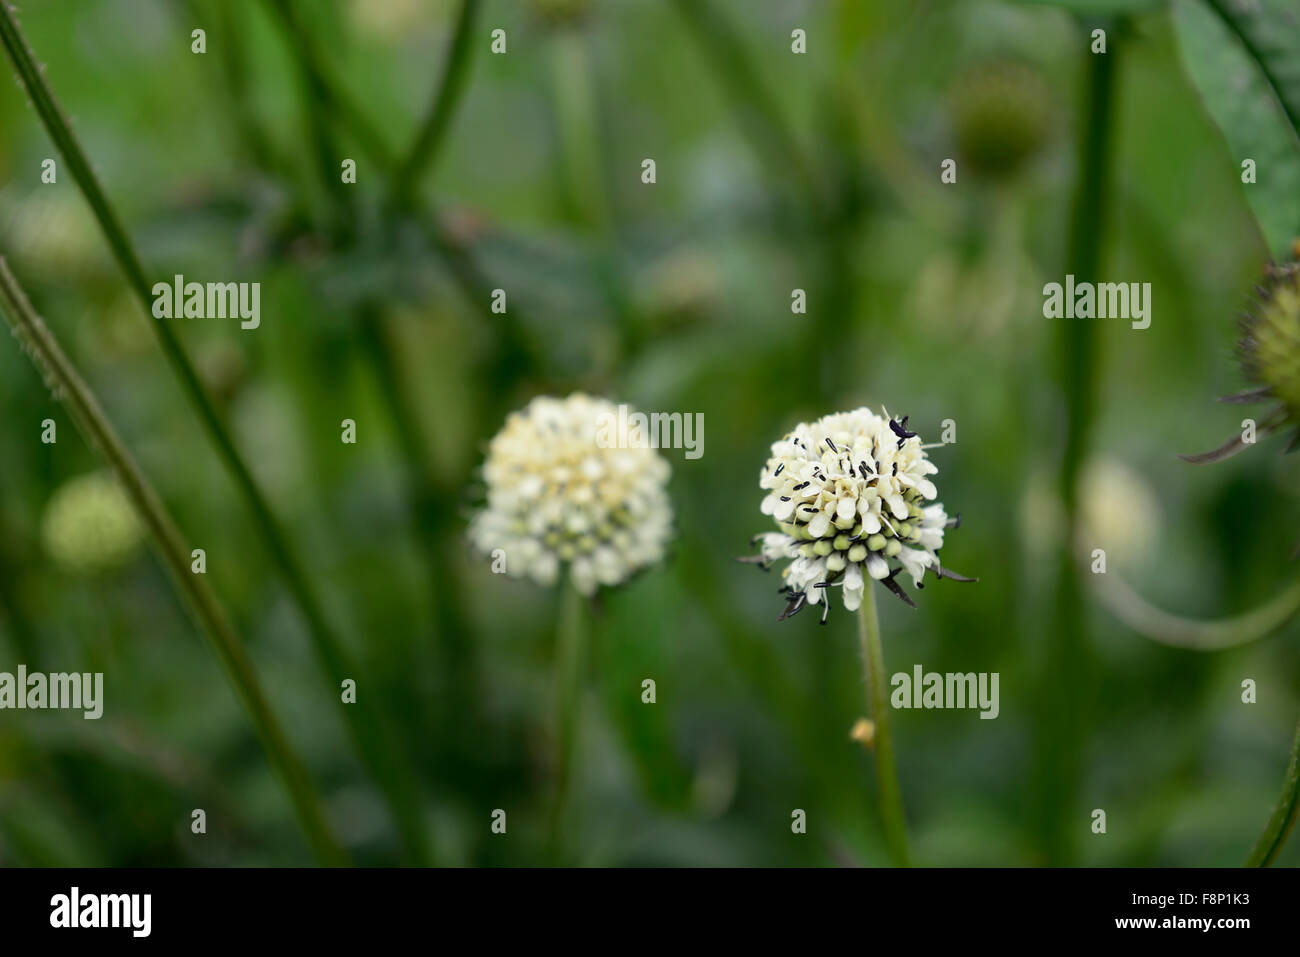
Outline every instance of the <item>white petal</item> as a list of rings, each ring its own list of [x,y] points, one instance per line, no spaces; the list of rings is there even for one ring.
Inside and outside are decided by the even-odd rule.
[[[873,579],[880,580],[888,576],[889,571],[887,562],[877,553],[870,553],[866,560],[866,564],[868,575]]]
[[[843,590],[844,607],[849,611],[855,611],[859,609],[864,595],[864,581],[859,563],[853,563],[846,569]]]

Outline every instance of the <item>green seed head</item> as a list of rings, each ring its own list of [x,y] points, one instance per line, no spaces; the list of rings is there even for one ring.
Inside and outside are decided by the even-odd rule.
[[[966,72],[955,86],[951,103],[951,117],[959,155],[977,175],[992,178],[1006,178],[1012,176],[1041,149],[1048,137],[1051,107],[1046,86],[1038,73],[1025,65],[1012,62],[984,63]]]
[[[1284,405],[1288,418],[1294,423],[1300,424],[1300,264],[1293,263],[1287,266],[1270,269],[1255,309],[1243,321],[1243,334],[1239,347],[1243,367],[1249,378],[1268,389],[1269,393]]]

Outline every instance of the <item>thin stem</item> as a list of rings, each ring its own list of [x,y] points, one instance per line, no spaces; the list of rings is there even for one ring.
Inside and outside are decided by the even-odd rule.
[[[552,800],[550,841],[553,855],[558,853],[563,829],[563,819],[570,787],[574,774],[575,757],[579,735],[584,664],[587,651],[587,624],[584,611],[584,599],[571,580],[565,579],[560,584],[561,604],[558,620],[554,686],[554,787]]]
[[[377,127],[373,126],[353,99],[343,89],[332,82],[316,50],[288,0],[267,0],[271,12],[290,42],[290,48],[307,78],[308,84],[328,115],[341,117],[350,128],[362,149],[389,174],[395,169],[398,158]]]
[[[1253,849],[1246,866],[1253,867],[1268,867],[1274,863],[1295,824],[1300,811],[1300,722],[1298,722],[1290,756],[1290,760],[1277,805],[1261,837]]]
[[[422,172],[432,167],[438,156],[451,120],[462,97],[476,45],[471,40],[481,0],[463,0],[435,95],[405,159],[397,170],[393,182],[393,197],[399,203],[406,203]]]
[[[328,678],[331,695],[337,695],[344,679],[355,679],[359,673],[327,619],[321,603],[269,505],[219,417],[171,325],[153,314],[151,287],[129,237],[108,200],[21,31],[10,6],[0,2],[0,38],[39,117],[94,213],[114,256],[154,328],[167,359],[250,511],[257,527],[303,615],[317,655]],[[366,696],[358,696],[358,702],[343,709],[357,747],[381,786],[409,842],[417,860],[423,860],[427,852],[422,824],[418,819],[418,796],[413,792],[388,743],[388,738]]]
[[[875,600],[874,583],[869,583],[865,589],[858,617],[860,643],[868,692],[868,701],[874,725],[873,749],[875,757],[881,814],[887,849],[896,866],[910,866],[907,842],[906,826],[900,787],[895,766],[892,735],[890,725],[890,707],[887,693],[879,624]]]
[[[601,160],[596,101],[585,34],[570,30],[560,30],[552,37],[550,55],[551,77],[563,179],[563,201],[584,224],[606,234],[612,232],[612,220],[603,164]]]
[[[131,456],[94,397],[37,314],[5,262],[0,257],[0,302],[6,319],[54,393],[66,407],[93,447],[99,451],[122,483],[140,519],[154,539],[175,584],[216,653],[242,701],[270,759],[283,778],[300,821],[319,859],[326,864],[344,864],[346,859],[326,824],[311,782],[269,706],[253,666],[224,609],[203,576],[191,573],[190,551],[169,513]]]
[[[1203,651],[1217,650],[1234,647],[1260,639],[1275,632],[1300,613],[1300,580],[1294,583],[1263,604],[1245,613],[1215,620],[1200,620],[1173,615],[1152,605],[1117,576],[1097,576],[1096,592],[1103,605],[1129,628],[1154,641],[1174,647]]]

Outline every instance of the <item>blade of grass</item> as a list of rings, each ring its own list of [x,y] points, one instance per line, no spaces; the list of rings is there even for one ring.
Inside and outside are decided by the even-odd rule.
[[[329,680],[331,694],[336,695],[344,680],[357,677],[359,673],[327,619],[319,599],[269,505],[219,417],[183,347],[170,325],[153,314],[151,288],[133,245],[106,196],[20,28],[9,5],[0,2],[0,38],[37,113],[94,213],[114,256],[154,328],[167,359],[256,522],[257,528],[305,619],[317,655]],[[386,735],[366,696],[358,696],[357,702],[344,707],[344,715],[363,759],[377,778],[399,822],[406,821],[411,834],[424,832],[417,824],[419,803],[390,749]],[[408,849],[421,861],[428,850],[423,842]]]
[[[189,566],[191,553],[169,513],[129,453],[95,399],[32,306],[2,257],[0,259],[0,310],[58,400],[63,403],[91,445],[99,451],[123,485],[141,521],[151,535],[176,586],[217,655],[244,706],[268,756],[285,783],[302,826],[321,862],[334,865],[347,861],[325,821],[309,777],[284,734],[265,697],[254,668],[225,611],[203,576],[192,574]]]

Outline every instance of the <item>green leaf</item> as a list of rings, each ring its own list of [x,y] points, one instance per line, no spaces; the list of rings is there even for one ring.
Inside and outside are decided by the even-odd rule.
[[[1223,131],[1240,173],[1244,160],[1255,160],[1257,182],[1242,185],[1273,256],[1280,261],[1289,258],[1289,250],[1300,233],[1300,12],[1291,0],[1177,0],[1173,18],[1186,67],[1211,116]]]

